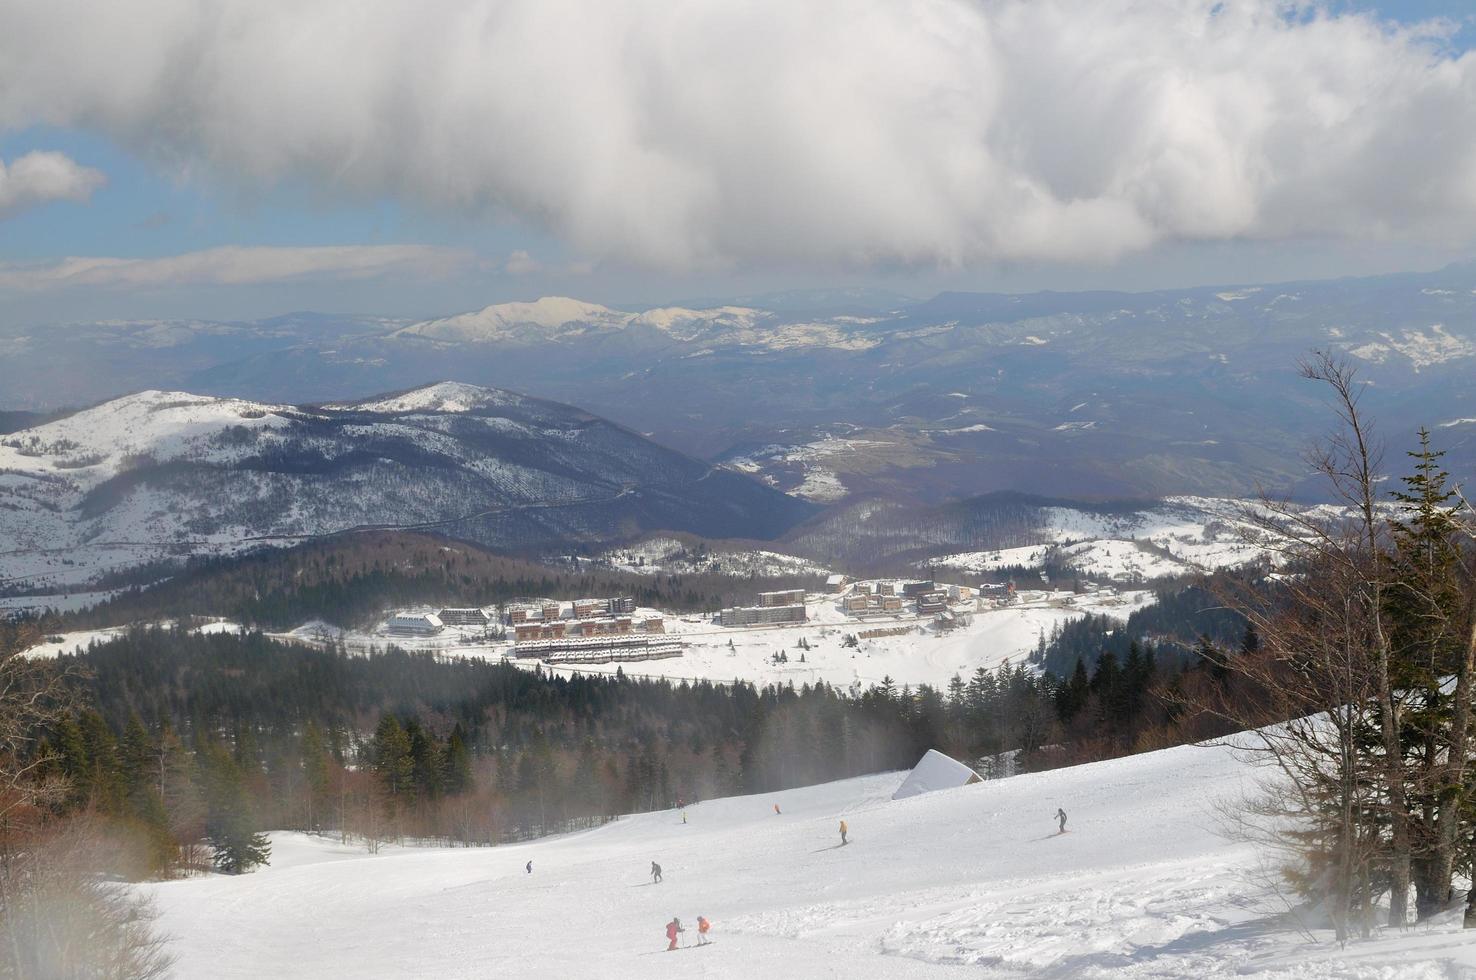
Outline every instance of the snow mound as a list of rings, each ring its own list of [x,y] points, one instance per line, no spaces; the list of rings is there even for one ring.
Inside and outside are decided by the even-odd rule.
[[[967,766],[936,750],[929,749],[892,796],[893,801],[938,791],[957,788],[982,781],[980,776]]]

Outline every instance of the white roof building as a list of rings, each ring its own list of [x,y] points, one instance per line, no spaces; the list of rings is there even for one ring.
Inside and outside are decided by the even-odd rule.
[[[386,631],[392,633],[423,635],[431,635],[439,632],[444,628],[441,620],[437,615],[430,613],[401,613],[392,616],[386,625]]]

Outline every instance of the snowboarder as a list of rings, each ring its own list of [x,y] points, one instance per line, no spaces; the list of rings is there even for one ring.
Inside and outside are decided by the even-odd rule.
[[[663,879],[661,866],[657,863],[653,861],[651,865],[651,874],[653,878],[653,883],[660,883]]]
[[[843,846],[848,843],[847,836],[848,829],[846,821],[842,819],[840,822],[839,828],[842,844]]]
[[[776,815],[781,815],[781,811],[779,806],[776,802],[773,807],[774,811]]]
[[[710,928],[711,924],[704,916],[698,916],[697,920],[699,936],[698,945],[706,945],[710,942],[707,938],[707,934]]]
[[[527,874],[532,874],[532,862],[531,860],[527,862],[525,870]]]
[[[675,915],[670,923],[666,925],[666,934],[669,941],[668,951],[676,950],[678,947],[678,935],[684,932],[679,919]]]
[[[1063,809],[1059,807],[1056,816],[1059,822],[1059,828],[1058,833],[1064,834],[1066,830],[1067,815]]]

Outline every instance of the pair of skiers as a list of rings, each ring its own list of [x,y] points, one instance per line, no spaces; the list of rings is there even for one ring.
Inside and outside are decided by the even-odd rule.
[[[686,931],[683,927],[678,917],[674,916],[672,920],[666,925],[666,934],[669,941],[668,952],[678,949],[678,936]],[[698,916],[697,920],[698,932],[698,946],[707,945],[711,941],[706,938],[712,924],[703,916]]]

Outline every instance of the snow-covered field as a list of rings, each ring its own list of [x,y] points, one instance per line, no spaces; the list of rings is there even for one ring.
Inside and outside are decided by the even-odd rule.
[[[276,835],[277,865],[246,876],[203,878],[139,886],[154,897],[182,977],[640,977],[1017,978],[1369,978],[1415,980],[1472,976],[1476,968],[1476,937],[1460,933],[1458,917],[1339,950],[1322,931],[1310,943],[1277,916],[1287,908],[1265,883],[1257,854],[1216,835],[1215,801],[1238,794],[1253,774],[1223,748],[1184,747],[1099,764],[993,781],[892,802],[901,772],[779,793],[708,801],[688,807],[686,825],[675,811],[630,816],[594,831],[492,849],[387,849],[374,857],[303,835]],[[665,951],[664,924],[676,915],[688,929],[676,957]],[[694,949],[696,916],[713,921],[712,946]],[[1058,836],[1052,814],[1059,805],[1069,813],[1068,833]],[[665,881],[651,884],[649,862],[661,862]],[[851,845],[839,847],[839,820],[849,823]]]
[[[521,666],[565,673],[613,673],[618,669],[628,676],[728,682],[737,679],[759,684],[824,682],[842,688],[868,688],[890,677],[897,686],[927,684],[942,688],[956,674],[967,679],[978,667],[993,668],[1008,660],[1019,664],[1055,626],[1086,614],[1105,614],[1124,620],[1134,611],[1156,601],[1153,592],[1144,590],[1115,594],[1104,592],[1077,595],[1064,591],[1025,591],[1016,605],[968,612],[971,602],[953,607],[967,623],[945,633],[934,628],[931,616],[875,614],[861,620],[843,613],[832,596],[812,596],[807,605],[808,623],[782,626],[723,628],[705,617],[665,614],[665,633],[681,636],[686,646],[682,658],[550,668],[533,659],[514,661]],[[513,656],[512,643],[477,640],[477,630],[450,628],[438,635],[424,638],[345,632],[322,623],[310,623],[285,636],[307,643],[342,642],[351,653],[394,645],[451,657],[494,659]],[[870,630],[905,628],[907,633],[861,640],[855,648],[843,646],[844,636]],[[636,619],[664,615],[657,609],[638,609]],[[775,662],[774,655],[783,652],[788,662]],[[810,649],[799,647],[802,638]]]
[[[668,619],[666,632],[681,635],[687,645],[681,658],[619,665],[624,674],[677,679],[746,680],[758,683],[825,683],[842,688],[867,688],[890,676],[898,686],[926,684],[943,688],[956,673],[966,679],[979,667],[994,668],[1008,660],[1019,664],[1056,625],[1088,613],[1108,614],[1124,620],[1133,611],[1155,601],[1153,593],[1144,591],[1113,596],[1105,594],[1074,596],[1065,592],[1031,592],[1016,606],[972,612],[969,624],[941,634],[931,625],[931,618],[910,614],[870,617],[863,622],[845,615],[830,601],[809,602],[810,623],[764,628],[723,628],[701,620]],[[842,646],[846,634],[908,626],[906,634],[860,640],[857,648]],[[579,672],[615,672],[617,664],[579,666]],[[773,654],[783,652],[789,661],[775,664]],[[807,651],[798,646],[802,637],[810,647]]]

